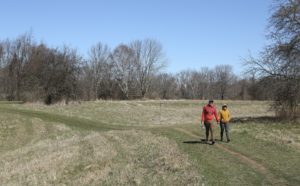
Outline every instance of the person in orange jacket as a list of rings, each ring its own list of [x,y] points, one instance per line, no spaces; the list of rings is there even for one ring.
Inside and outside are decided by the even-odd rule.
[[[210,132],[211,136],[212,146],[215,142],[215,141],[213,133],[213,120],[215,116],[216,121],[219,122],[218,114],[217,113],[216,108],[213,103],[215,102],[213,100],[209,100],[208,104],[203,107],[201,123],[202,123],[202,127],[204,124],[206,131],[206,142],[208,142],[209,132]]]
[[[223,108],[219,111],[220,125],[221,132],[220,133],[221,141],[223,141],[223,137],[224,131],[225,129],[226,134],[227,142],[230,142],[229,129],[229,122],[231,118],[231,116],[226,104],[223,104],[222,107]]]

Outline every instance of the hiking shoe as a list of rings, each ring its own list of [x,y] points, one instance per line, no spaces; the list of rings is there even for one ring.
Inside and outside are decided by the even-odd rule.
[[[216,144],[215,143],[215,141],[212,141],[212,145]]]
[[[227,139],[227,143],[231,142],[230,141],[230,139]]]

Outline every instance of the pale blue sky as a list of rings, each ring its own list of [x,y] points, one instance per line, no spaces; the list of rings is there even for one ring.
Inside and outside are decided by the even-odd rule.
[[[146,0],[41,0],[0,0],[0,39],[14,38],[21,34],[32,30],[36,40],[45,42],[52,47],[60,46],[66,44],[77,49],[82,55],[86,55],[90,47],[98,42],[108,44],[112,49],[121,43],[128,43],[133,40],[139,39],[152,38],[161,42],[169,62],[166,71],[173,73],[188,69],[199,69],[203,67],[213,67],[220,64],[229,64],[234,66],[234,70],[238,75],[241,71],[241,58],[248,56],[250,50],[255,56],[261,50],[266,42],[267,26],[272,0]]]

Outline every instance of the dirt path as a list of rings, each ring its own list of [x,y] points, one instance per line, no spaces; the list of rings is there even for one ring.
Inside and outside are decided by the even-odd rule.
[[[267,181],[273,185],[287,185],[287,181],[282,178],[279,178],[272,174],[265,166],[246,156],[240,153],[234,151],[220,144],[217,144],[217,142],[214,146],[236,157],[242,162],[249,165],[251,167],[256,170],[260,173],[264,175]],[[184,129],[180,128],[174,128],[175,130],[186,134],[192,137],[199,139],[199,136],[196,135]]]

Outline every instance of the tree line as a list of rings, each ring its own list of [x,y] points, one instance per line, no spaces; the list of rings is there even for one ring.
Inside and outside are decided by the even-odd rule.
[[[142,98],[157,99],[206,99],[210,98],[221,99],[264,99],[265,97],[256,94],[250,89],[256,82],[252,79],[242,79],[233,73],[232,65],[219,65],[212,69],[205,67],[198,70],[184,70],[176,74],[166,73],[163,71],[166,66],[166,59],[161,42],[151,39],[137,40],[127,44],[121,44],[112,50],[106,45],[100,42],[90,48],[87,59],[83,57],[73,48],[66,46],[52,48],[43,43],[37,43],[31,33],[25,33],[12,40],[8,39],[0,41],[0,100],[44,101],[47,105],[58,101],[81,100],[112,99],[138,99]]]

